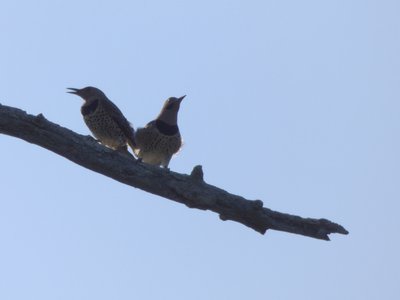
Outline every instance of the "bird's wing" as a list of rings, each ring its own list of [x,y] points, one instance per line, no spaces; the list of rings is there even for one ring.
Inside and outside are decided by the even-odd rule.
[[[130,122],[128,121],[120,110],[113,102],[109,101],[104,101],[105,105],[108,106],[108,110],[110,113],[111,117],[118,125],[126,137],[128,141],[129,146],[134,150],[136,147],[136,143],[135,138],[134,129]]]
[[[139,154],[141,149],[144,145],[146,140],[148,140],[148,136],[156,127],[155,120],[154,120],[144,125],[146,126],[137,128],[135,134],[136,148],[134,151],[137,156],[141,156]]]

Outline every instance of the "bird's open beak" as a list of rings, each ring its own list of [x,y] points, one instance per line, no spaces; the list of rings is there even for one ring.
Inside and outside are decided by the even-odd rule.
[[[67,91],[67,93],[76,94],[74,95],[79,95],[79,91],[81,90],[74,88],[66,88],[71,91]]]
[[[179,102],[180,102],[187,96],[185,95],[183,96],[179,98],[178,97]]]

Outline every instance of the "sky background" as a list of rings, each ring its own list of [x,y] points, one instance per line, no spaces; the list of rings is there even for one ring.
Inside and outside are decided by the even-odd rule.
[[[169,166],[174,172],[189,173],[196,164],[202,164],[207,182],[250,199],[262,199],[268,208],[305,217],[326,218],[341,224],[351,233],[347,236],[331,234],[331,243],[282,232],[270,231],[264,236],[238,223],[220,221],[215,213],[196,210],[124,185],[81,167],[49,151],[8,136],[0,135],[0,300],[141,299],[279,299],[400,299],[399,226],[400,132],[400,2],[395,0],[279,1],[4,1],[0,3],[0,103],[21,108],[32,114],[42,113],[50,120],[84,135],[90,134],[80,114],[81,99],[66,93],[66,88],[93,85],[103,90],[120,108],[135,127],[142,126],[155,117],[167,97],[187,95],[181,107],[179,122],[185,145]]]

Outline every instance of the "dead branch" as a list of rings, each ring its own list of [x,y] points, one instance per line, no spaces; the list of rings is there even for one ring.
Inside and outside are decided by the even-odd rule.
[[[19,109],[0,104],[0,133],[16,137],[45,148],[79,165],[114,179],[120,182],[156,195],[184,204],[189,207],[204,210],[210,210],[219,214],[221,220],[232,220],[243,224],[263,234],[269,229],[283,231],[302,235],[324,240],[329,240],[328,235],[332,233],[348,234],[347,230],[340,225],[325,219],[302,218],[298,216],[277,212],[263,206],[263,202],[259,200],[248,200],[240,196],[231,194],[224,190],[206,183],[203,178],[203,171],[201,166],[195,166],[190,175],[182,174],[138,162],[125,155],[102,146],[89,136],[83,136],[49,121],[41,114],[36,116],[30,115]]]

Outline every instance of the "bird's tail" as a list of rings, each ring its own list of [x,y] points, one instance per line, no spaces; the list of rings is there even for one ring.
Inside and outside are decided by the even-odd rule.
[[[133,135],[131,139],[130,137],[127,141],[127,142],[129,146],[132,150],[135,155],[137,156],[138,147],[137,146],[136,142],[134,138],[134,137]]]

